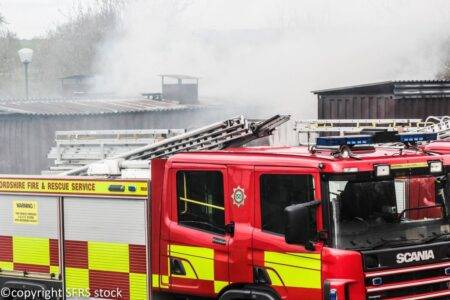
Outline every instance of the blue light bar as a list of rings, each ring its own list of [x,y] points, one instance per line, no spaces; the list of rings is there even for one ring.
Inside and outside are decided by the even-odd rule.
[[[426,141],[432,141],[437,140],[437,133],[403,133],[397,135],[399,138],[399,142],[406,143],[410,143]]]
[[[316,141],[316,145],[324,147],[343,146],[345,145],[350,146],[366,145],[386,143],[412,143],[421,142],[432,141],[437,139],[437,133],[406,133],[396,134],[395,132],[391,132],[391,134],[386,134],[385,132],[379,133],[378,132],[370,135],[339,136],[318,137]]]
[[[328,147],[335,146],[341,146],[346,145],[350,146],[361,145],[366,145],[373,144],[373,137],[370,135],[360,135],[356,136],[338,136],[322,137],[318,137],[316,141],[316,145],[319,146],[324,146]]]

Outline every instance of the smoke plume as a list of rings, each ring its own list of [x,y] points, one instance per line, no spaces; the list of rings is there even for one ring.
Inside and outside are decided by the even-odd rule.
[[[159,91],[161,81],[155,74],[170,73],[192,74],[201,77],[200,93],[205,102],[254,103],[271,112],[287,112],[295,114],[299,118],[315,118],[317,108],[310,90],[396,79],[433,79],[440,70],[448,53],[448,40],[450,36],[450,0],[347,0],[343,1],[325,0],[311,1],[301,0],[200,0],[194,1],[172,0],[136,0],[129,3],[123,15],[123,24],[102,47],[97,65],[101,68],[102,81],[98,83],[98,89],[129,95],[141,92]]]

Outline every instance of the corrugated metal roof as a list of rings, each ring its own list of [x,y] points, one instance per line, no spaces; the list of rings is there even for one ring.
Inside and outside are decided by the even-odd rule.
[[[321,95],[340,94],[382,94],[380,93],[393,94],[397,98],[421,98],[426,97],[437,98],[435,97],[444,98],[450,97],[450,80],[398,80],[396,81],[389,81],[367,84],[336,88],[312,91],[315,94]]]
[[[158,101],[141,98],[102,98],[98,99],[74,98],[68,99],[41,99],[19,100],[0,100],[0,114],[17,114],[40,115],[79,115],[102,114],[130,113],[134,112],[167,111],[193,109],[204,107],[200,105],[185,105],[173,102],[165,101]]]

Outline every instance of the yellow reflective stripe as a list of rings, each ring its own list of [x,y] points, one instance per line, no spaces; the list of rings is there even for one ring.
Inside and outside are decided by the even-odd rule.
[[[428,163],[426,162],[418,162],[416,163],[410,163],[394,164],[390,165],[391,169],[398,169],[413,168],[417,168],[428,167]]]
[[[3,271],[13,271],[14,269],[14,264],[11,262],[6,262],[0,261],[0,269]]]
[[[160,284],[161,282],[160,288],[169,288],[169,276],[167,275],[160,275]]]
[[[214,259],[214,250],[210,248],[200,247],[189,246],[179,245],[169,245],[170,252],[173,253],[182,253],[180,254],[186,253],[197,256],[210,259]]]
[[[110,243],[100,242],[88,242],[88,253],[89,269],[94,270],[104,271],[119,272],[129,273],[129,245],[127,244]]]
[[[226,281],[214,281],[214,290],[216,294],[220,293],[224,287],[225,288],[228,284],[228,282]]]
[[[268,268],[272,268],[280,276],[281,280],[275,280],[272,285],[284,285],[288,287],[313,288],[321,288],[321,259],[320,254],[294,253],[265,252],[264,256],[265,262],[265,266]],[[275,277],[272,270],[271,279]]]
[[[197,274],[196,274],[194,269],[190,262],[182,260],[181,262],[184,269],[186,273],[186,275],[180,275],[172,274],[171,276],[175,277],[179,277],[191,279],[198,279]],[[179,257],[181,256],[176,256]]]
[[[195,272],[200,280],[207,280],[214,281],[214,250],[209,248],[187,246],[177,245],[169,245],[170,257],[176,257],[184,260],[190,263]],[[188,263],[184,262],[184,267]]]
[[[148,193],[148,183],[145,181],[137,181],[136,182],[111,180],[107,181],[53,179],[30,179],[8,178],[0,178],[0,192],[40,193],[53,194],[91,194],[119,196],[147,197]]]
[[[50,272],[52,275],[52,273],[56,275],[54,276],[58,276],[60,273],[60,271],[59,266],[50,266]]]
[[[147,297],[147,278],[145,274],[141,274],[131,273],[129,274],[130,288],[130,299],[133,300],[146,299]]]
[[[300,253],[291,253],[269,252],[265,252],[264,259],[265,262],[279,263],[294,266],[300,266],[304,268],[314,269],[316,270],[320,270],[321,266],[320,254]]]
[[[168,288],[169,282],[169,277],[166,275],[152,274],[152,286],[155,288]],[[161,281],[161,285],[160,283]]]
[[[159,275],[157,274],[152,274],[152,287],[157,288],[159,287]]]
[[[66,288],[69,289],[88,289],[89,287],[89,271],[88,269],[76,268],[65,268]]]
[[[224,210],[224,207],[222,207],[206,203],[190,199],[181,197],[179,197],[180,199],[181,200],[188,203],[191,203],[206,207],[212,208],[220,210]]]
[[[266,269],[268,275],[272,284],[272,285],[277,286],[282,286],[284,285],[279,276],[275,271],[270,269]]]
[[[32,264],[37,265],[49,266],[50,264],[49,239],[47,238],[15,237],[13,237],[13,259],[14,263]]]

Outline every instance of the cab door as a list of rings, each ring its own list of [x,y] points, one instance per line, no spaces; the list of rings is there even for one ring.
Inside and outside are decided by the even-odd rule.
[[[169,289],[175,293],[186,293],[203,296],[214,296],[224,287],[228,285],[228,249],[229,239],[225,232],[225,226],[228,222],[228,206],[224,198],[227,193],[227,171],[224,166],[216,165],[175,164],[170,173],[171,185],[171,203],[170,230],[168,248]]]
[[[253,234],[253,254],[256,282],[269,284],[283,297],[290,299],[321,299],[321,245],[316,245],[313,251],[307,250],[303,245],[290,245],[285,242],[284,233],[285,229],[284,212],[285,207],[295,204],[304,203],[315,200],[320,200],[320,185],[319,174],[316,169],[310,168],[278,167],[256,167],[255,172],[255,228]],[[319,212],[315,219],[321,220]]]

